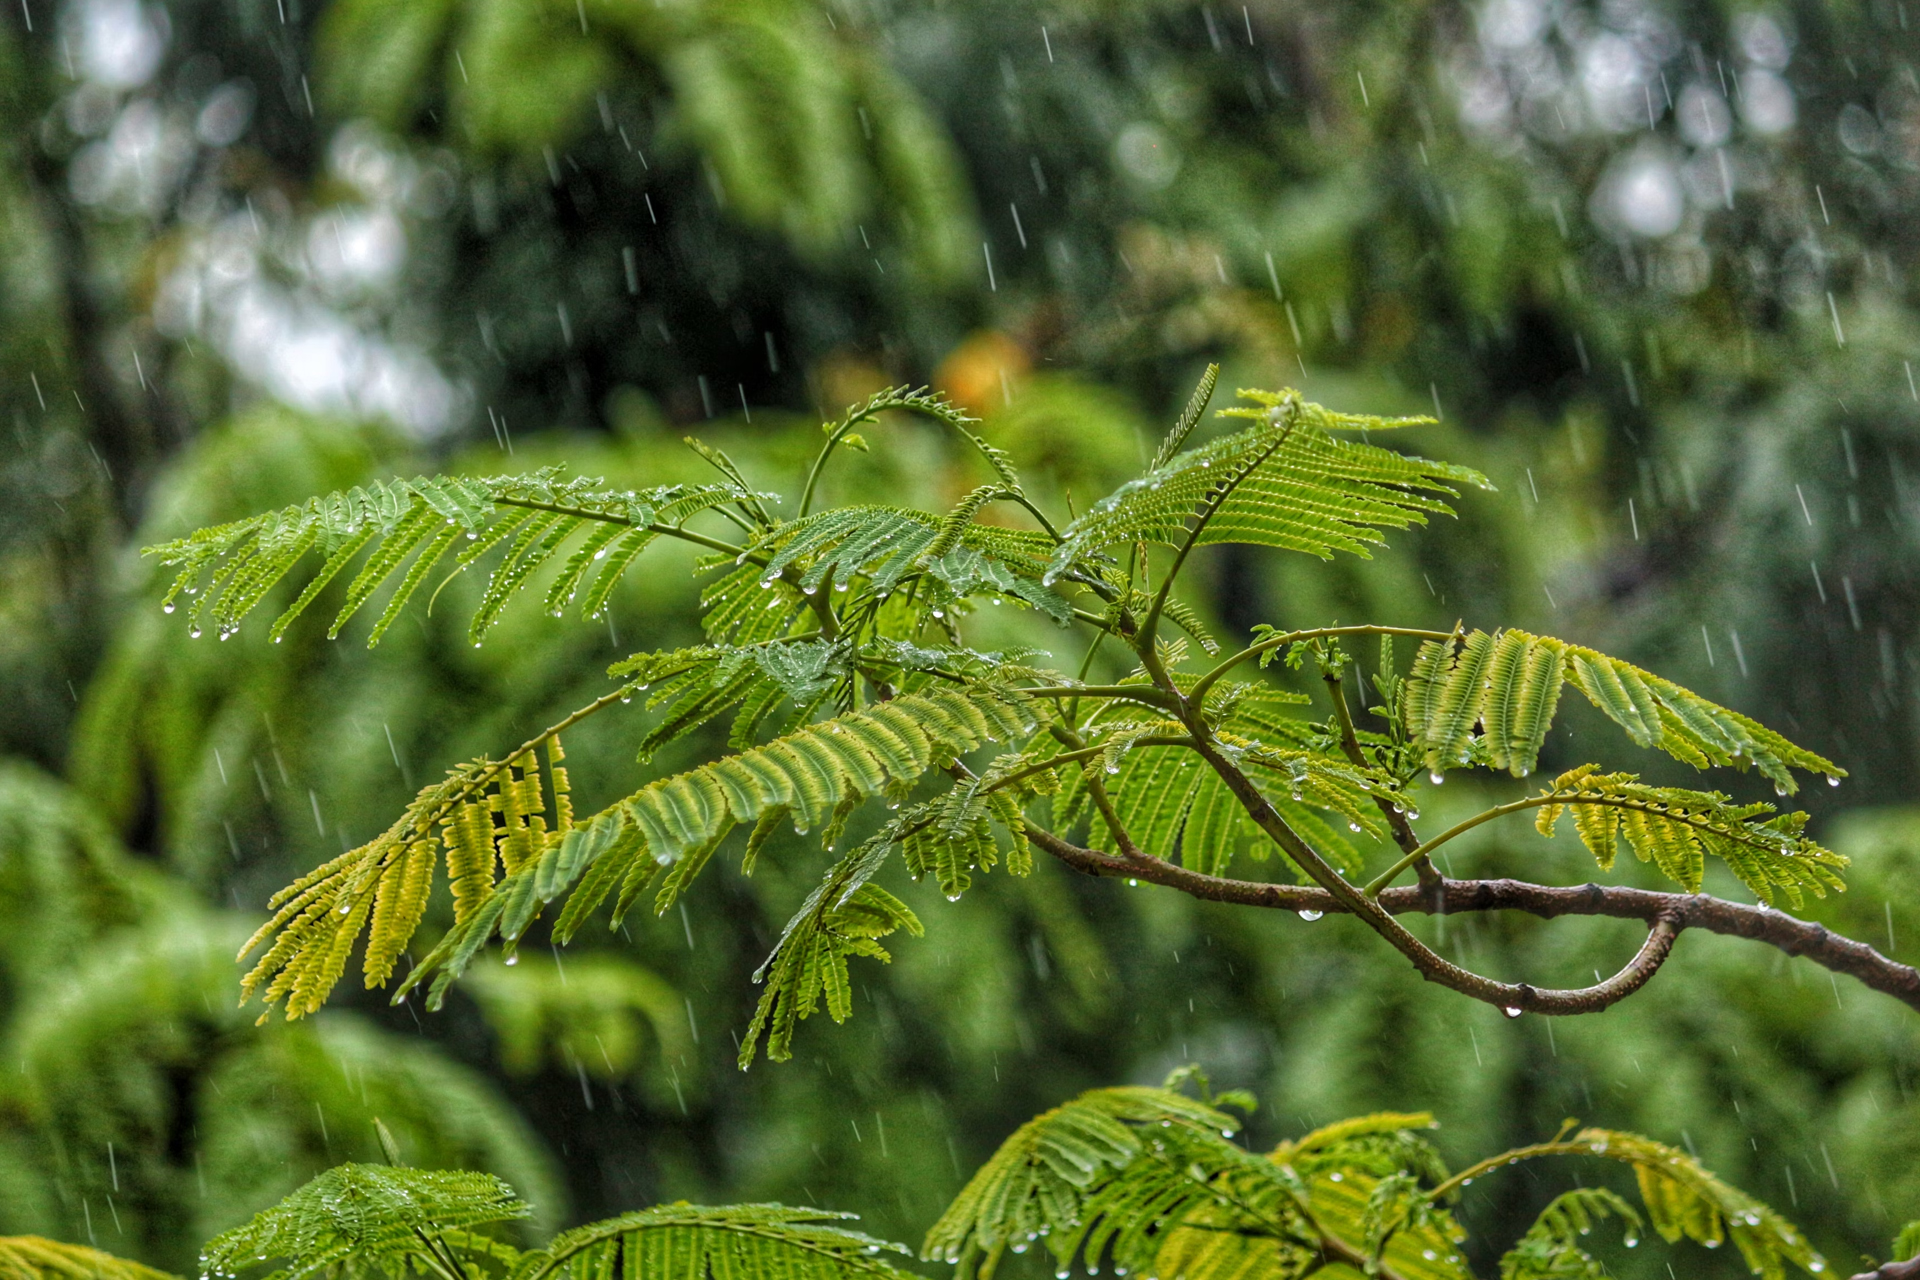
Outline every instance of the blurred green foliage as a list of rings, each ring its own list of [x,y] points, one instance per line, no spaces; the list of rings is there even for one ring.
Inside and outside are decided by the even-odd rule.
[[[803,1031],[794,1063],[737,1077],[730,1065],[754,966],[809,883],[772,857],[753,881],[717,875],[673,914],[576,962],[641,967],[598,1001],[527,958],[523,991],[455,1002],[435,1019],[372,1007],[265,1033],[235,1019],[229,951],[272,889],[372,832],[434,772],[548,723],[619,653],[694,636],[687,578],[670,562],[626,588],[606,634],[512,610],[482,650],[459,642],[458,609],[409,618],[373,656],[349,640],[190,642],[162,616],[130,546],[386,473],[518,470],[554,460],[628,484],[696,478],[674,437],[695,425],[754,467],[791,467],[812,449],[811,414],[893,381],[937,380],[1063,499],[1083,504],[1136,466],[1208,357],[1231,385],[1297,382],[1312,399],[1384,413],[1442,411],[1422,450],[1482,468],[1502,490],[1363,566],[1222,553],[1204,565],[1218,627],[1366,615],[1421,626],[1506,620],[1623,654],[1783,729],[1852,771],[1822,812],[1821,838],[1855,859],[1851,892],[1818,908],[1831,925],[1912,958],[1915,725],[1917,393],[1914,52],[1899,5],[1819,3],[1155,4],[621,4],[30,0],[0,27],[0,743],[18,760],[0,780],[0,1231],[43,1231],[183,1267],[195,1244],[341,1157],[368,1158],[375,1113],[428,1157],[502,1172],[557,1222],[680,1195],[858,1208],[881,1235],[913,1235],[1018,1121],[1090,1085],[1156,1078],[1189,1057],[1271,1099],[1259,1142],[1383,1105],[1434,1109],[1450,1155],[1548,1136],[1565,1114],[1674,1141],[1805,1224],[1831,1258],[1878,1251],[1920,1196],[1912,1024],[1905,1012],[1798,963],[1690,935],[1661,983],[1602,1018],[1547,1024],[1436,1000],[1343,922],[1257,919],[1047,868],[959,904],[857,994],[872,1012],[833,1034]],[[1634,944],[1607,922],[1446,921],[1445,946],[1508,979],[1571,980],[1564,956]],[[948,446],[910,426],[907,450],[828,496],[954,501],[967,484]],[[1461,1211],[1477,1238],[1509,1242],[1562,1185],[1520,1176],[1470,1189]],[[1488,830],[1452,868],[1583,875],[1570,837],[1547,854]],[[576,789],[613,796],[626,742],[572,739]],[[130,966],[159,985],[133,1006],[85,990]],[[409,1103],[432,1072],[458,1077],[461,1109]],[[1607,1257],[1620,1275],[1655,1275],[1643,1253]],[[1726,1255],[1691,1254],[1696,1275],[1734,1274]]]

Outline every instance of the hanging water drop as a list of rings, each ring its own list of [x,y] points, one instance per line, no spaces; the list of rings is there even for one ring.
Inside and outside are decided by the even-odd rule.
[[[1502,1011],[1507,1018],[1511,1019],[1519,1017],[1523,1012],[1519,1007],[1504,1007]]]
[[[1297,912],[1300,919],[1309,922],[1316,921],[1322,918],[1324,913],[1320,911],[1311,909],[1302,909]]]

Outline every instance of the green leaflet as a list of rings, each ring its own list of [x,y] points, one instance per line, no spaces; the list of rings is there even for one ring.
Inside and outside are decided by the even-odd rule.
[[[1591,1154],[1632,1166],[1649,1223],[1669,1243],[1685,1238],[1713,1248],[1731,1238],[1750,1270],[1766,1280],[1783,1280],[1787,1262],[1815,1274],[1826,1270],[1825,1262],[1797,1229],[1764,1203],[1720,1180],[1687,1153],[1636,1134],[1592,1128],[1576,1133],[1569,1143]]]
[[[1250,839],[1255,860],[1264,860],[1273,845],[1219,778],[1199,756],[1181,747],[1140,747],[1128,751],[1107,784],[1118,817],[1144,851],[1171,860],[1176,849],[1183,865],[1212,875],[1224,874],[1242,843]],[[1364,862],[1348,835],[1315,811],[1329,809],[1341,814],[1342,820],[1384,834],[1370,796],[1356,785],[1363,776],[1344,760],[1283,751],[1224,735],[1225,742],[1243,752],[1240,761],[1287,823],[1329,862],[1351,874],[1357,874]],[[1115,853],[1115,840],[1098,818],[1089,817],[1088,843],[1094,848]],[[1148,731],[1167,731],[1155,724]]]
[[[917,937],[924,932],[915,914],[890,893],[869,882],[889,852],[890,842],[875,840],[848,855],[811,894],[785,928],[774,950],[753,977],[766,985],[740,1049],[739,1066],[749,1067],[764,1037],[770,1060],[788,1060],[797,1023],[813,1014],[823,998],[834,1022],[844,1022],[852,1013],[852,993],[846,962],[856,955],[888,962],[891,956],[876,940],[902,929]]]
[[[981,1255],[989,1259],[985,1274],[1008,1246],[1045,1237],[1056,1258],[1064,1258],[1059,1246],[1085,1221],[1084,1201],[1102,1183],[1130,1165],[1142,1150],[1141,1126],[1175,1125],[1197,1127],[1212,1135],[1239,1127],[1231,1116],[1170,1090],[1127,1087],[1093,1090],[1024,1124],[975,1174],[927,1234],[921,1253],[923,1258],[961,1264],[960,1280],[967,1280]]]
[[[1176,456],[1201,419],[1217,384],[1220,365],[1211,362],[1206,368],[1188,403],[1156,452],[1148,470],[1157,472]]]
[[[1101,501],[1062,531],[1064,540],[1048,568],[1047,582],[1114,545],[1142,541],[1181,546],[1198,520],[1204,523],[1198,543],[1241,542],[1277,546],[1329,559],[1337,550],[1368,556],[1368,547],[1384,541],[1377,530],[1423,523],[1429,513],[1451,513],[1437,495],[1457,496],[1456,484],[1491,487],[1484,477],[1470,469],[1411,457],[1332,436],[1332,430],[1380,429],[1419,424],[1427,419],[1378,419],[1336,414],[1289,394],[1240,392],[1263,407],[1221,412],[1255,419],[1255,425],[1169,460]]]
[[[1423,642],[1406,682],[1404,704],[1407,732],[1435,774],[1479,758],[1522,778],[1533,771],[1556,711],[1562,683],[1571,683],[1641,746],[1654,746],[1693,766],[1757,767],[1783,795],[1798,790],[1790,766],[1839,778],[1845,770],[1750,719],[1621,660],[1555,639],[1511,629],[1491,633],[1474,630],[1454,642]]]
[[[1445,1177],[1431,1147],[1405,1130],[1431,1124],[1426,1116],[1379,1116],[1346,1123],[1347,1134],[1322,1132],[1265,1157],[1226,1140],[1238,1125],[1225,1113],[1166,1089],[1096,1089],[1026,1124],[979,1170],[927,1236],[922,1257],[959,1263],[959,1277],[990,1277],[1006,1250],[1040,1239],[1061,1269],[1080,1256],[1090,1265],[1108,1258],[1128,1271],[1211,1280],[1257,1275],[1299,1277],[1320,1269],[1323,1242],[1333,1240],[1359,1251],[1374,1186],[1392,1177]],[[1389,1263],[1410,1280],[1468,1280],[1455,1244],[1462,1234],[1444,1210],[1433,1209],[1401,1228],[1386,1250]]]
[[[1514,1248],[1501,1258],[1501,1280],[1605,1280],[1609,1272],[1581,1248],[1581,1242],[1605,1217],[1618,1217],[1624,1221],[1626,1244],[1635,1245],[1641,1225],[1640,1215],[1624,1198],[1605,1188],[1583,1188],[1561,1194],[1548,1204]]]
[[[708,1207],[678,1203],[639,1210],[563,1232],[539,1249],[523,1253],[475,1229],[530,1216],[530,1207],[502,1180],[486,1174],[349,1164],[326,1171],[270,1209],[208,1243],[201,1260],[204,1275],[228,1277],[280,1260],[272,1280],[355,1273],[438,1274],[448,1260],[472,1275],[502,1274],[509,1280],[544,1280],[552,1275],[587,1280],[621,1276],[735,1277],[745,1280],[895,1280],[905,1274],[880,1254],[907,1254],[907,1248],[840,1226],[854,1215],[765,1204]],[[42,1265],[19,1280],[88,1280],[164,1280],[161,1273],[88,1250],[23,1237],[21,1255]],[[0,1267],[4,1267],[14,1241],[0,1239]],[[77,1271],[73,1265],[97,1260],[98,1270]]]
[[[657,781],[573,827],[567,838],[551,842],[539,858],[500,880],[484,908],[460,920],[414,968],[395,993],[395,1001],[431,977],[427,1005],[437,1009],[450,986],[495,933],[512,943],[546,904],[571,890],[584,901],[578,912],[570,900],[559,916],[568,934],[620,884],[615,923],[661,867],[667,868],[655,905],[664,910],[686,888],[736,824],[753,823],[758,833],[751,847],[756,854],[768,835],[761,822],[772,812],[787,818],[802,835],[828,821],[840,808],[913,782],[926,771],[993,742],[1023,739],[1030,727],[1013,695],[977,685],[901,696],[878,706],[810,725],[772,742]],[[816,965],[828,961],[832,939],[861,923],[823,916],[815,929],[825,940],[810,953]],[[839,954],[842,974],[845,954],[885,955],[866,935]],[[299,955],[270,952],[255,972],[297,964]],[[642,671],[642,658],[668,665],[681,655],[644,655],[621,666],[623,673]],[[877,888],[846,910],[869,911],[884,907]],[[795,977],[820,980],[833,975],[803,967]],[[838,988],[802,987],[833,996]],[[792,1018],[769,1026],[791,1031]]]
[[[1764,902],[1771,905],[1782,895],[1797,909],[1803,905],[1806,891],[1823,898],[1829,888],[1841,890],[1847,859],[1804,836],[1805,813],[1776,815],[1769,804],[1734,805],[1723,793],[1648,786],[1626,773],[1602,774],[1589,764],[1563,774],[1539,794],[1552,802],[1539,808],[1535,823],[1542,834],[1551,838],[1561,813],[1571,811],[1578,834],[1605,870],[1611,868],[1618,839],[1624,838],[1640,860],[1653,863],[1690,892],[1699,892],[1706,857],[1718,857]]]
[[[428,1252],[421,1232],[440,1234],[529,1217],[532,1209],[505,1182],[489,1174],[346,1163],[322,1173],[276,1205],[206,1244],[200,1262],[206,1275],[233,1276],[266,1260],[286,1260],[275,1280],[295,1280],[325,1274],[350,1260],[392,1266],[412,1263]]]
[[[511,533],[516,537],[492,574],[470,629],[476,642],[500,612],[578,533],[586,535],[550,590],[546,607],[554,612],[575,594],[580,578],[618,533],[623,535],[592,588],[586,613],[596,612],[627,563],[652,538],[641,527],[676,525],[705,509],[762,498],[734,484],[666,486],[643,491],[614,491],[592,478],[561,479],[555,467],[526,475],[479,478],[426,477],[378,482],[209,529],[142,551],[179,570],[165,600],[169,609],[182,591],[196,593],[190,616],[196,629],[207,621],[227,635],[315,548],[327,557],[317,574],[271,627],[275,639],[363,549],[372,547],[328,630],[334,636],[389,582],[400,580],[368,643],[376,644],[434,567],[458,546],[457,567],[464,568]]]
[[[1892,1259],[1896,1261],[1908,1260],[1920,1255],[1920,1219],[1906,1224],[1892,1243]]]
[[[59,1242],[36,1236],[0,1237],[0,1280],[177,1280],[168,1273],[91,1248]]]
[[[987,593],[1004,595],[1037,608],[1064,623],[1071,612],[1066,600],[1040,580],[1050,542],[1039,535],[973,523],[979,505],[1000,489],[978,489],[946,518],[915,510],[878,506],[854,506],[829,510],[775,528],[754,549],[768,558],[756,581],[763,583],[790,573],[801,589],[809,592],[826,583],[845,589],[857,576],[867,578],[866,593],[884,598],[923,574],[942,584],[952,599]]]
[[[522,1255],[509,1280],[543,1280],[558,1273],[576,1280],[622,1276],[715,1278],[722,1280],[889,1280],[907,1275],[879,1254],[908,1252],[904,1246],[871,1237],[840,1225],[854,1215],[765,1204],[708,1207],[680,1203],[653,1207],[566,1231],[540,1249]]]

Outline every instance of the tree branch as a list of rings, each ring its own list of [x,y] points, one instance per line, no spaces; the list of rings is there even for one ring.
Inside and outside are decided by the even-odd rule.
[[[1857,1274],[1850,1280],[1920,1280],[1920,1258],[1904,1262],[1890,1262],[1873,1271]]]
[[[1839,935],[1821,925],[1761,906],[1741,904],[1703,894],[1668,893],[1622,886],[1551,886],[1509,879],[1444,880],[1437,905],[1414,886],[1388,890],[1380,894],[1376,906],[1390,915],[1476,912],[1517,911],[1548,920],[1564,916],[1595,916],[1643,921],[1651,932],[1636,958],[1608,981],[1576,992],[1545,991],[1525,984],[1501,984],[1478,978],[1472,987],[1456,985],[1447,974],[1422,970],[1422,976],[1497,1006],[1547,1014],[1568,1014],[1601,1010],[1639,988],[1666,959],[1678,934],[1689,929],[1758,941],[1855,979],[1920,1011],[1920,971],[1887,958],[1868,945]],[[1177,890],[1201,900],[1302,912],[1354,914],[1347,902],[1323,888],[1249,881],[1205,875],[1152,856],[1139,863],[1082,848],[1030,823],[1027,834],[1033,844],[1076,870],[1095,876],[1136,878]],[[1509,994],[1489,998],[1480,983]],[[1893,1274],[1920,1278],[1920,1270]]]
[[[1409,865],[1415,867],[1421,890],[1437,901],[1441,877],[1428,855],[1433,842],[1422,845],[1403,811],[1388,799],[1376,794],[1373,799],[1387,821],[1394,840],[1405,856],[1382,880],[1367,885],[1366,892],[1374,896]],[[1342,750],[1350,762],[1363,770],[1369,767],[1359,744],[1351,712],[1345,701],[1343,679],[1337,666],[1327,665],[1322,668],[1323,679],[1328,687],[1341,740]]]

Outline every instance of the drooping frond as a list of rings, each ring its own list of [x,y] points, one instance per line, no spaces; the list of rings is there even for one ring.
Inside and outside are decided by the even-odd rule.
[[[1626,1245],[1636,1245],[1642,1218],[1627,1200],[1604,1188],[1583,1188],[1561,1194],[1546,1206],[1524,1236],[1501,1259],[1500,1280],[1605,1280],[1610,1273],[1582,1247],[1582,1241],[1603,1219],[1612,1216],[1624,1220]]]
[[[837,1225],[855,1215],[766,1204],[708,1207],[681,1203],[640,1210],[564,1232],[543,1248],[523,1255],[510,1280],[603,1280],[617,1276],[688,1280],[894,1280],[907,1275],[880,1254],[908,1254],[906,1247]]]
[[[1221,412],[1255,419],[1255,425],[1182,454],[1117,490],[1068,526],[1047,573],[1051,579],[1113,545],[1145,541],[1180,546],[1200,524],[1197,545],[1232,542],[1277,546],[1327,558],[1341,550],[1367,557],[1369,546],[1384,542],[1379,530],[1424,523],[1428,513],[1452,513],[1441,497],[1458,496],[1454,485],[1490,486],[1484,477],[1470,469],[1409,456],[1333,436],[1333,429],[1384,429],[1425,423],[1428,419],[1380,419],[1337,414],[1288,394],[1242,391],[1241,395],[1265,407]]]
[[[982,1257],[985,1276],[1008,1247],[1046,1237],[1051,1248],[1082,1224],[1087,1196],[1141,1155],[1143,1132],[1167,1124],[1202,1128],[1209,1133],[1236,1131],[1239,1123],[1230,1115],[1171,1090],[1137,1087],[1092,1090],[1024,1124],[978,1170],[930,1230],[922,1247],[922,1257],[961,1264],[960,1280],[965,1280]]]
[[[785,927],[773,952],[752,976],[765,987],[741,1045],[738,1061],[742,1070],[750,1066],[764,1035],[769,1059],[787,1061],[798,1022],[812,1015],[823,997],[830,1015],[837,1024],[851,1016],[853,995],[846,962],[857,955],[889,963],[891,956],[877,940],[902,929],[917,937],[924,932],[916,915],[896,897],[869,881],[889,852],[886,842],[871,842],[842,860],[809,896]]]
[[[319,569],[269,630],[275,640],[363,551],[367,553],[328,632],[335,636],[387,583],[395,584],[368,640],[375,645],[432,573],[451,558],[451,572],[465,571],[496,548],[503,547],[469,627],[476,644],[509,601],[570,545],[543,603],[549,613],[559,614],[585,588],[582,612],[595,617],[635,556],[657,537],[703,511],[731,506],[758,517],[771,495],[752,492],[736,484],[676,485],[636,491],[611,490],[594,478],[561,479],[555,467],[525,475],[478,478],[428,477],[378,482],[212,528],[143,551],[180,570],[164,602],[170,612],[182,592],[192,597],[188,616],[195,635],[208,624],[227,636],[312,551],[323,557]]]
[[[860,801],[904,789],[929,771],[994,741],[1017,741],[1030,731],[1016,693],[979,684],[903,695],[882,704],[813,724],[773,741],[656,782],[562,833],[549,831],[537,854],[504,868],[505,874],[409,974],[395,998],[432,976],[428,1007],[437,1007],[451,983],[493,935],[517,942],[543,906],[571,890],[554,928],[566,938],[612,894],[615,923],[661,872],[656,911],[669,908],[737,824],[786,820],[801,834],[828,825]]]
[[[1758,768],[1785,795],[1797,790],[1790,766],[1839,778],[1846,771],[1754,721],[1635,666],[1584,647],[1511,629],[1489,633],[1475,630],[1450,641],[1426,641],[1421,647],[1408,677],[1404,702],[1409,737],[1424,750],[1427,766],[1437,773],[1469,763],[1484,763],[1522,777],[1533,769],[1556,709],[1562,682],[1573,684],[1640,746],[1654,746],[1699,769],[1712,765]]]
[[[1700,892],[1706,856],[1718,857],[1765,903],[1772,905],[1778,892],[1799,909],[1806,891],[1823,898],[1828,888],[1845,890],[1841,874],[1849,861],[1803,834],[1808,815],[1799,812],[1774,815],[1773,806],[1760,802],[1738,806],[1721,793],[1649,786],[1627,773],[1603,774],[1586,764],[1560,776],[1539,795],[1551,802],[1538,809],[1536,827],[1550,838],[1562,813],[1570,810],[1578,834],[1605,870],[1611,868],[1619,839],[1624,838],[1641,861],[1652,863],[1691,892]]]
[[[96,1249],[51,1240],[36,1236],[0,1236],[0,1280],[178,1280],[168,1273]]]
[[[489,909],[497,869],[510,875],[563,844],[574,823],[568,779],[557,730],[537,738],[503,761],[478,760],[462,765],[420,792],[395,824],[375,839],[320,866],[275,895],[268,904],[272,914],[241,950],[242,958],[272,940],[242,981],[242,1001],[261,988],[268,1007],[281,1002],[290,1019],[318,1010],[337,982],[363,929],[370,931],[363,966],[368,989],[385,983],[422,918],[443,848],[457,926]]]
[[[1636,1134],[1590,1128],[1575,1134],[1570,1143],[1590,1154],[1631,1165],[1650,1224],[1667,1241],[1676,1242],[1684,1237],[1713,1248],[1731,1239],[1751,1271],[1767,1280],[1783,1280],[1789,1261],[1814,1275],[1827,1271],[1826,1263],[1797,1229],[1760,1200],[1721,1181],[1687,1153]]]
[[[271,1273],[271,1280],[297,1280],[326,1274],[350,1260],[362,1265],[402,1263],[427,1258],[433,1238],[460,1232],[459,1240],[496,1258],[511,1259],[515,1252],[503,1244],[471,1236],[471,1228],[525,1218],[533,1211],[503,1180],[488,1174],[347,1163],[324,1172],[274,1206],[208,1242],[200,1259],[203,1276],[233,1277],[275,1260],[283,1264]]]

